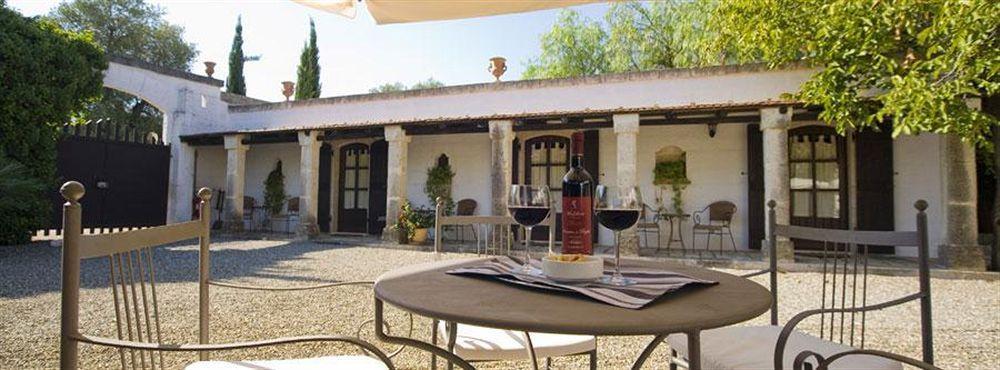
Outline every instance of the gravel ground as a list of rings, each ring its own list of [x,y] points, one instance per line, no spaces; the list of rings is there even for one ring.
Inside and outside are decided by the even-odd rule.
[[[354,334],[360,324],[372,317],[371,289],[363,287],[344,287],[312,292],[251,292],[212,287],[212,342],[222,342],[311,334]],[[308,284],[338,280],[372,280],[384,271],[405,265],[434,260],[432,253],[365,247],[342,247],[304,242],[266,241],[221,241],[213,244],[213,278],[237,282],[288,284]],[[36,246],[0,248],[0,369],[56,368],[58,362],[59,248]],[[1000,281],[933,279],[935,356],[939,365],[951,369],[1000,369]],[[156,250],[158,287],[164,342],[197,341],[197,250],[195,245],[164,246]],[[918,306],[911,304],[868,315],[867,347],[919,357]],[[81,293],[81,328],[88,333],[113,337],[113,308],[107,283],[106,261],[84,262],[84,288]],[[815,307],[820,275],[812,273],[791,273],[781,275],[781,322],[800,310]],[[283,358],[356,353],[354,348],[336,344],[304,344],[215,353],[212,358],[247,359]],[[613,369],[628,368],[650,337],[599,338],[599,367]],[[918,289],[915,277],[875,277],[870,279],[870,302],[892,298]],[[119,368],[116,351],[87,345],[81,345],[81,368]],[[428,368],[428,355],[409,348],[393,360],[400,369]],[[554,368],[586,368],[586,358],[582,357],[555,359]],[[167,368],[179,368],[196,357],[191,354],[166,354]],[[660,346],[647,368],[665,368],[666,346]],[[514,363],[481,363],[480,368],[527,368],[526,362]],[[415,325],[419,338],[427,338],[430,320],[417,318]],[[402,327],[406,316],[390,310],[391,321]],[[374,341],[370,323],[362,336]],[[765,324],[767,317],[760,317],[745,324]],[[816,330],[815,322],[803,323],[806,331]],[[445,258],[460,258],[468,255],[448,254]]]

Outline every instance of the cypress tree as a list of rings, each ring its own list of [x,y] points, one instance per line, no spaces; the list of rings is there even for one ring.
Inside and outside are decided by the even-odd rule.
[[[241,17],[240,15],[236,26],[235,33],[229,58],[229,72],[226,83],[227,91],[234,94],[242,95],[246,96],[246,88],[243,73],[243,69],[245,60],[242,48],[243,43]]]
[[[310,17],[310,39],[303,49],[300,58],[300,62],[297,72],[297,88],[295,95],[295,100],[302,100],[316,98],[320,97],[321,90],[320,79],[320,68],[318,58],[318,51],[315,27],[313,20]]]

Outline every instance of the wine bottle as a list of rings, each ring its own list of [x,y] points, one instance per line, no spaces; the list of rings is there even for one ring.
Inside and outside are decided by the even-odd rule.
[[[594,183],[591,176],[583,167],[584,137],[582,132],[572,133],[571,148],[572,155],[570,168],[563,178],[562,185],[562,251],[566,254],[593,254],[592,231],[593,220],[592,216],[593,212],[592,204]]]

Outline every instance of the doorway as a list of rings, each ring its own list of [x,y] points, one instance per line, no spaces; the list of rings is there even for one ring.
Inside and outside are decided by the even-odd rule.
[[[370,162],[370,153],[368,145],[360,143],[355,143],[343,146],[340,150],[338,209],[338,218],[337,223],[339,232],[358,233],[368,233],[368,225]]]
[[[849,225],[848,220],[846,141],[830,127],[816,126],[807,126],[789,131],[788,143],[789,147],[790,205],[791,225],[835,229],[847,229]],[[795,248],[808,250],[822,249],[822,243],[807,243],[803,241],[795,241]]]

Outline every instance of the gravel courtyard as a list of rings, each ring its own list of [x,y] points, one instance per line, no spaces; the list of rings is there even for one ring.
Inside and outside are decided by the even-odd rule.
[[[310,334],[354,334],[360,324],[372,317],[372,294],[368,287],[343,287],[310,292],[269,292],[241,291],[212,287],[212,342],[226,342]],[[221,241],[213,244],[212,263],[213,278],[234,282],[284,284],[310,284],[341,280],[372,280],[383,272],[400,266],[433,260],[433,253],[369,247],[344,247],[306,242],[268,241]],[[56,368],[58,364],[59,248],[36,246],[0,247],[0,369]],[[933,279],[935,353],[938,365],[950,369],[1000,369],[1000,281]],[[156,250],[158,291],[165,342],[197,341],[197,246],[190,245],[160,247]],[[914,303],[869,315],[867,346],[919,357],[919,310]],[[113,301],[107,283],[107,260],[85,261],[81,309],[81,328],[87,333],[113,337]],[[779,304],[782,322],[797,312],[814,306],[820,284],[816,273],[790,273],[781,275]],[[306,357],[333,354],[356,354],[356,348],[334,344],[307,344],[213,353],[213,359]],[[599,338],[599,368],[621,369],[629,366],[651,337]],[[869,302],[881,301],[916,291],[917,278],[877,276],[870,279]],[[81,368],[120,368],[116,351],[82,344]],[[409,348],[393,360],[400,369],[428,368],[428,355]],[[586,368],[585,357],[556,359],[552,367],[566,369]],[[196,358],[194,354],[166,354],[167,368],[179,368]],[[662,345],[646,368],[666,368],[667,347]],[[429,333],[429,320],[417,318],[414,335],[426,339]],[[481,363],[480,368],[527,368],[527,362],[513,363]],[[363,328],[363,336],[374,341],[371,324]],[[391,311],[392,321],[402,325],[404,316]],[[763,316],[745,324],[764,324],[767,318]],[[805,330],[814,330],[819,326],[807,321]],[[468,255],[448,254],[444,258],[460,258]]]

